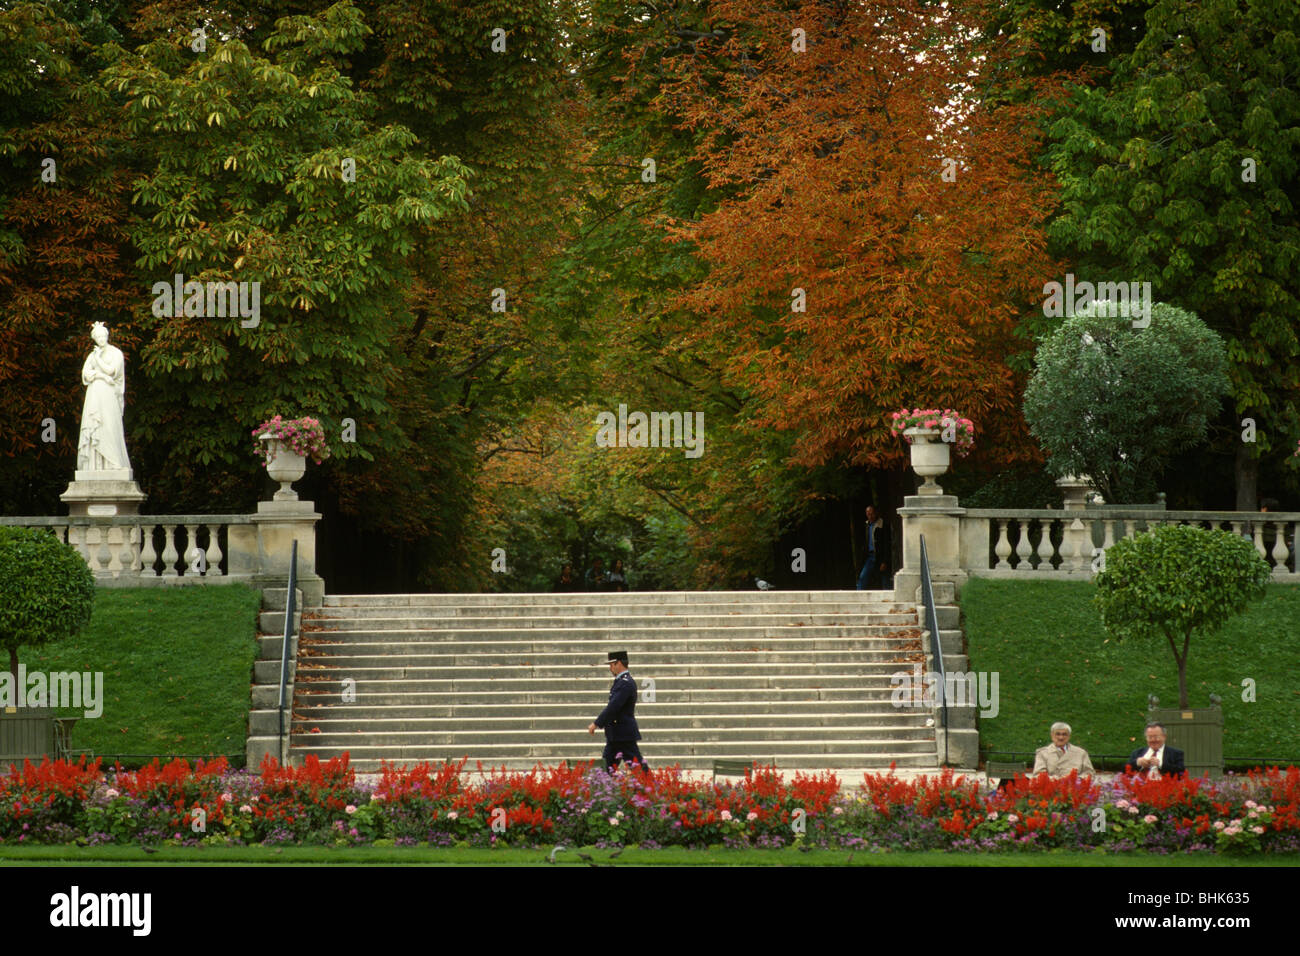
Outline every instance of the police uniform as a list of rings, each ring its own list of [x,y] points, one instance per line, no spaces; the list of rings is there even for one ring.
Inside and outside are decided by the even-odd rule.
[[[622,760],[635,761],[645,766],[637,742],[642,738],[634,714],[637,697],[637,686],[630,673],[626,669],[616,676],[611,687],[607,705],[593,723],[604,730],[606,741],[603,756],[606,769],[611,770]],[[610,654],[607,664],[617,660],[627,667],[627,652],[617,652]]]

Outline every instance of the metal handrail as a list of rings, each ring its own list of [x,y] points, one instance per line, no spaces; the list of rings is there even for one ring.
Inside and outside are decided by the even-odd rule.
[[[284,713],[287,679],[288,652],[293,629],[296,591],[296,568],[298,548],[298,543],[295,538],[292,543],[283,634],[278,705],[278,730],[282,759],[284,755]]]
[[[943,660],[943,650],[939,631],[928,558],[924,535],[919,535],[921,556],[921,583],[925,617],[925,625],[931,635],[931,648],[937,674],[938,700],[941,712],[941,725],[944,732],[944,754],[943,765],[949,765],[949,737],[948,702],[946,696],[946,677]]]

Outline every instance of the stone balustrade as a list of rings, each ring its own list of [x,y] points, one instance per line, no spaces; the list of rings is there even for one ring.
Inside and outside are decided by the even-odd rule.
[[[310,502],[260,502],[257,513],[244,515],[149,515],[0,517],[0,526],[44,528],[77,551],[86,561],[100,586],[114,587],[195,585],[243,582],[258,588],[286,586],[292,542],[298,540],[298,580],[307,606],[318,606],[323,602],[324,582],[315,572],[315,523],[320,517]]]
[[[1267,513],[1147,510],[1108,507],[1084,510],[1028,509],[959,509],[960,565],[970,576],[993,577],[1091,578],[1095,558],[1119,540],[1164,524],[1192,524],[1203,528],[1228,530],[1253,540],[1257,553],[1270,564],[1274,581],[1300,581],[1296,563],[1295,540],[1300,531],[1300,513]]]
[[[106,517],[0,517],[0,525],[47,529],[81,554],[101,585],[134,586],[163,582],[159,579],[208,579],[221,578],[251,580],[256,571],[255,563],[246,559],[257,551],[256,534],[250,515],[173,515],[151,516],[129,515]]]
[[[1300,512],[1179,511],[1119,506],[1052,509],[963,509],[953,495],[919,495],[907,498],[900,512],[903,524],[903,560],[895,579],[895,600],[914,600],[919,578],[919,537],[925,535],[934,580],[952,582],[958,589],[970,577],[1075,580],[1092,580],[1095,559],[1119,540],[1164,524],[1192,524],[1208,529],[1224,529],[1252,540],[1258,554],[1269,564],[1273,582],[1300,583],[1296,543],[1300,535]]]

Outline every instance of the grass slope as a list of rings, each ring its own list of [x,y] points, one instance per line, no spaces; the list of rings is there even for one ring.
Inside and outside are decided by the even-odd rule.
[[[92,621],[78,636],[39,648],[22,648],[19,657],[29,671],[103,671],[103,714],[97,719],[80,719],[73,731],[73,748],[89,748],[109,764],[116,755],[224,754],[242,757],[246,742],[252,666],[257,652],[256,625],[261,593],[240,584],[202,587],[98,588]],[[82,712],[61,708],[60,715],[82,717]]]
[[[995,718],[981,719],[981,747],[988,751],[1029,752],[1049,742],[1049,724],[1060,719],[1072,725],[1073,741],[1093,754],[1126,756],[1142,742],[1147,695],[1154,692],[1163,707],[1178,705],[1176,664],[1167,642],[1118,642],[1107,634],[1092,600],[1097,588],[1089,582],[971,580],[962,589],[961,605],[972,670],[1000,673],[1000,711]],[[1258,757],[1300,763],[1300,586],[1269,584],[1266,596],[1210,637],[1192,637],[1188,667],[1189,705],[1206,708],[1210,692],[1223,697],[1225,759]],[[1255,681],[1255,702],[1243,702],[1243,680]]]

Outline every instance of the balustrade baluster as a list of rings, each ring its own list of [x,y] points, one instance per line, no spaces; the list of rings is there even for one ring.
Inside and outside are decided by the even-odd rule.
[[[105,525],[101,532],[103,537],[105,548],[109,550],[107,569],[114,578],[120,577],[123,567],[121,559],[123,549],[121,548],[122,532],[121,527],[116,525]]]
[[[184,562],[183,573],[188,576],[202,576],[206,559],[205,553],[197,546],[197,529],[200,525],[192,524],[187,524],[184,526],[186,533],[185,558]]]
[[[138,574],[140,567],[140,542],[141,528],[137,523],[125,528],[126,537],[123,554],[124,564],[124,569],[132,573]]]
[[[162,577],[177,577],[178,573],[176,565],[179,557],[176,546],[175,537],[177,525],[173,524],[163,524],[165,543],[162,559],[164,564]]]
[[[1018,518],[1019,536],[1016,551],[1019,559],[1015,571],[1030,571],[1031,567],[1029,559],[1030,551],[1029,529],[1030,521]]]
[[[1071,521],[1066,537],[1071,539],[1069,562],[1067,570],[1080,571],[1087,565],[1091,550],[1091,540],[1090,524],[1076,517]],[[1067,566],[1063,554],[1063,567]],[[1087,556],[1084,555],[1087,548]]]
[[[1272,552],[1275,573],[1287,573],[1287,567],[1288,549],[1285,542],[1285,532],[1286,526],[1284,522],[1272,522],[1276,537]]]
[[[100,555],[100,549],[109,550],[104,544],[104,531],[96,524],[91,524],[86,527],[86,563],[90,565],[91,574],[97,575],[104,570],[108,555]]]
[[[997,540],[995,546],[995,553],[999,559],[995,565],[995,569],[1003,570],[1010,569],[1008,558],[1011,552],[1011,548],[1007,532],[1008,519],[997,519]]]
[[[209,543],[206,553],[208,576],[220,576],[220,563],[223,557],[218,541],[220,525],[208,524]]]
[[[141,526],[141,549],[139,574],[142,578],[146,577],[150,578],[158,576],[155,567],[158,556],[153,544],[155,526],[150,522]]]
[[[1035,570],[1053,570],[1052,559],[1054,552],[1054,546],[1051,539],[1053,520],[1039,520],[1040,536],[1034,550],[1034,555],[1037,559]]]

